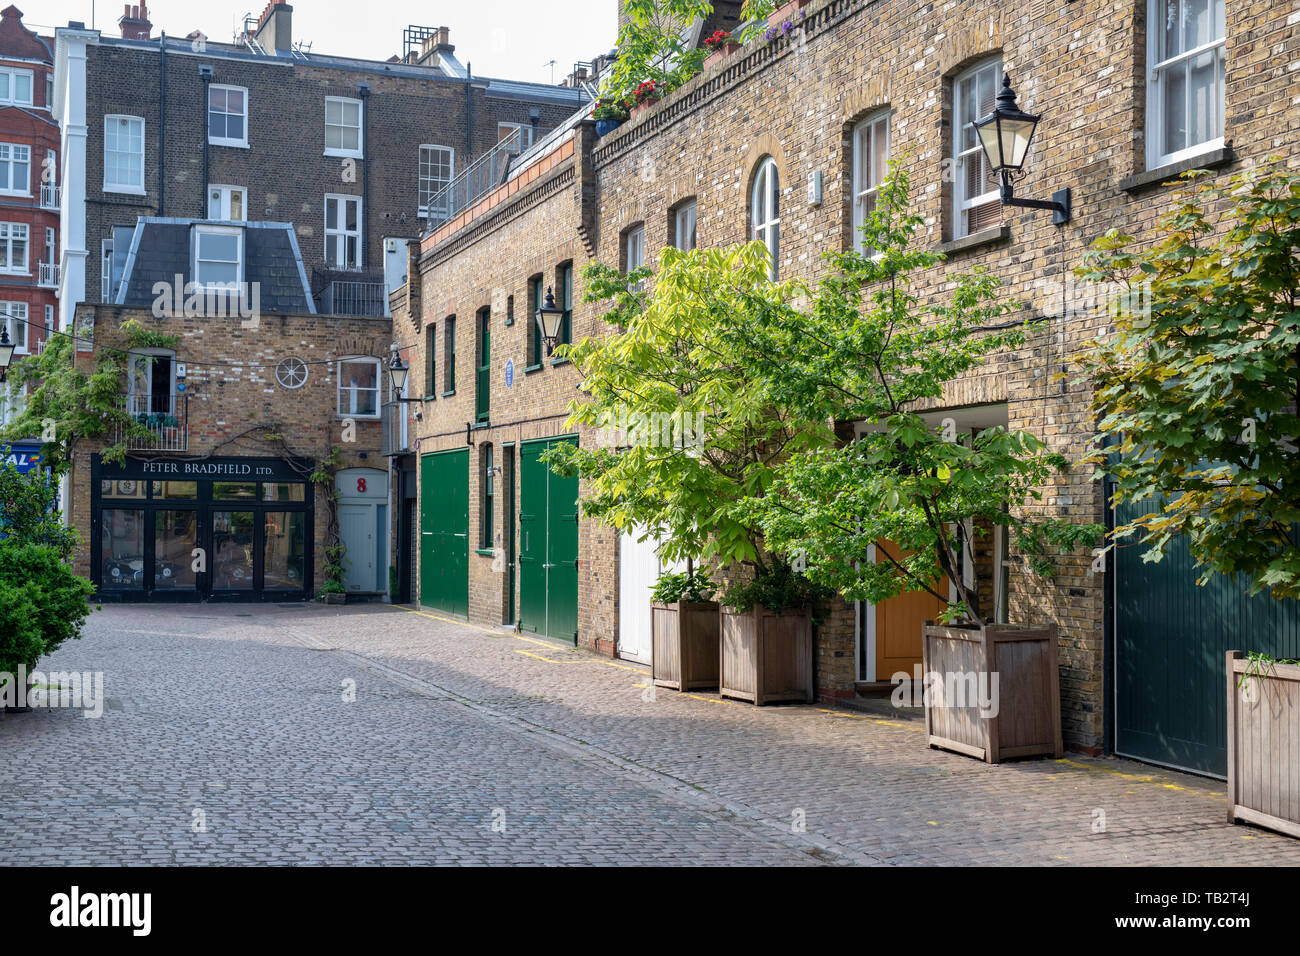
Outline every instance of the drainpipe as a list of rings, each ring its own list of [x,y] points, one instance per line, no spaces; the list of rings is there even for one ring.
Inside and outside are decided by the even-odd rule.
[[[473,131],[472,72],[472,63],[466,63],[466,142],[465,169],[473,158],[473,143],[472,139]]]
[[[360,238],[359,261],[363,270],[368,269],[368,232],[367,223],[370,215],[369,192],[369,170],[371,156],[368,138],[370,111],[369,102],[370,84],[362,81],[357,87],[362,103],[361,131],[362,161],[362,215],[360,225]]]
[[[159,40],[160,48],[160,76],[159,131],[158,135],[159,153],[159,183],[158,216],[165,216],[165,191],[166,187],[165,170],[166,157],[165,148],[166,122],[165,114],[166,98],[166,38],[165,31],[161,31]]]
[[[208,219],[207,196],[209,173],[209,153],[207,120],[209,97],[209,87],[213,78],[213,67],[205,65],[198,67],[203,84],[203,98],[200,114],[203,125],[202,136],[202,158],[201,207],[199,215],[200,219]]]

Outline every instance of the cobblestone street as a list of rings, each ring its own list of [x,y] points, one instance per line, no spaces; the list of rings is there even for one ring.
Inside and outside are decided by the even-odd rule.
[[[7,862],[33,864],[371,864],[414,863],[532,864],[1029,864],[1300,864],[1300,842],[1248,827],[1226,825],[1223,783],[1122,761],[1077,756],[991,766],[925,747],[919,719],[806,706],[753,707],[705,693],[649,692],[647,667],[583,654],[554,642],[466,625],[434,614],[378,605],[353,607],[193,605],[106,607],[92,616],[84,637],[41,663],[44,670],[103,671],[107,704],[101,720],[84,719],[77,710],[41,709],[0,719],[0,744],[8,770],[0,791],[0,830]]]

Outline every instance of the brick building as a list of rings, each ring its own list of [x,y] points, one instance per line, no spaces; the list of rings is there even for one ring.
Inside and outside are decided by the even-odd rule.
[[[0,11],[0,326],[18,347],[17,356],[37,352],[55,319],[59,252],[59,189],[57,178],[60,129],[52,114],[50,98],[54,65],[51,43],[23,26],[21,11],[11,5]],[[22,403],[22,396],[11,395],[0,385],[0,426],[4,423],[12,407]]]
[[[324,489],[309,478],[333,447],[341,454],[336,477],[339,533],[348,550],[345,584],[350,594],[380,597],[388,591],[388,473],[380,452],[381,358],[390,342],[391,322],[385,317],[320,315],[316,310],[295,230],[289,223],[142,218],[130,238],[131,255],[119,282],[118,305],[81,305],[76,312],[77,363],[88,371],[105,352],[119,355],[123,369],[122,402],[148,436],[111,435],[77,444],[68,477],[65,516],[91,546],[78,557],[78,570],[96,582],[99,600],[292,600],[313,596],[321,586],[331,508]],[[177,337],[174,348],[132,346],[121,325],[132,318],[152,332]],[[104,461],[102,450],[126,440],[125,462]]]
[[[408,423],[421,474],[420,601],[484,624],[513,624],[612,654],[643,659],[648,610],[645,586],[659,570],[651,547],[584,519],[571,531],[573,487],[537,468],[535,455],[550,440],[593,440],[566,432],[564,408],[577,395],[578,372],[539,353],[531,319],[540,292],[553,286],[575,337],[607,333],[599,305],[583,304],[582,266],[594,260],[627,268],[652,261],[661,246],[722,245],[760,238],[769,242],[777,275],[819,278],[822,250],[848,248],[890,156],[907,166],[929,244],[949,257],[928,279],[937,294],[955,272],[984,267],[1001,278],[1006,297],[1030,323],[1026,343],[954,386],[936,413],[967,429],[999,424],[1031,432],[1074,461],[1090,447],[1094,429],[1085,388],[1057,377],[1083,342],[1105,328],[1105,315],[1069,294],[1071,274],[1089,243],[1112,227],[1149,239],[1170,198],[1160,187],[1188,168],[1207,168],[1220,177],[1277,154],[1300,166],[1300,7],[1150,0],[1010,6],[986,2],[922,6],[886,0],[812,0],[785,35],[753,42],[601,140],[585,120],[523,158],[505,187],[412,246],[408,284],[393,295],[394,334],[413,373],[408,393],[422,396],[422,421]],[[1113,747],[1117,726],[1151,717],[1112,706],[1132,678],[1114,660],[1126,637],[1113,574],[1091,570],[1091,555],[1070,555],[1053,581],[1038,579],[999,535],[973,557],[1003,620],[1058,623],[1063,720],[1066,745],[1092,751]],[[851,700],[919,657],[919,622],[904,635],[880,632],[882,608],[843,605],[816,633],[816,687],[823,701]],[[1018,194],[1045,199],[1058,188],[1072,189],[1073,219],[1059,228],[1047,213],[1003,207],[968,123],[989,111],[1004,74],[1013,77],[1022,108],[1043,115]],[[1077,467],[1044,490],[1040,509],[1081,522],[1105,521],[1105,486]]]
[[[64,208],[67,259],[60,286],[61,324],[66,325],[78,303],[112,301],[115,292],[105,280],[125,255],[113,230],[133,227],[138,215],[293,222],[318,306],[334,314],[386,314],[384,267],[427,227],[435,196],[458,173],[508,135],[525,147],[584,102],[585,89],[475,77],[456,58],[447,28],[406,28],[404,53],[382,62],[316,53],[292,36],[292,6],[273,0],[233,43],[212,42],[197,30],[184,39],[153,35],[146,6],[127,6],[118,38],[75,24],[57,31],[56,110],[69,129],[62,176],[69,187]]]

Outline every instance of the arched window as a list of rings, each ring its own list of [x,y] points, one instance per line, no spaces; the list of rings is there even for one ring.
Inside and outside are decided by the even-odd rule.
[[[779,175],[775,159],[768,155],[760,161],[751,196],[751,239],[763,241],[767,246],[771,255],[769,274],[774,281],[778,278],[779,247],[779,226],[780,222],[779,197],[780,192]]]

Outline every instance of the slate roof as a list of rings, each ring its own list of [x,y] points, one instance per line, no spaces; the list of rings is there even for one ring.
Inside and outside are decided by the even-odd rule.
[[[244,282],[259,284],[260,308],[263,313],[313,314],[316,310],[292,224],[271,222],[237,222],[147,217],[139,217],[132,231],[120,281],[116,286],[115,304],[148,307],[155,301],[154,285],[158,282],[175,283],[175,276],[181,275],[185,284],[193,280],[191,244],[194,226],[206,224],[238,227],[244,230]]]

